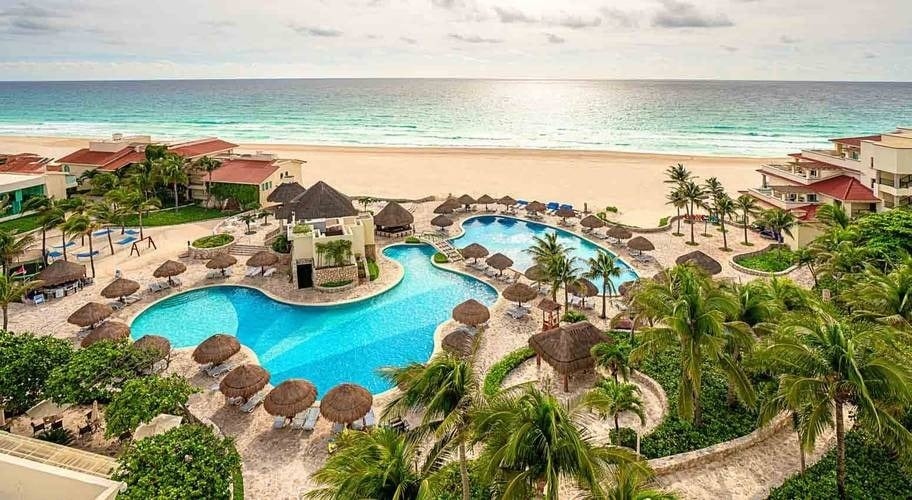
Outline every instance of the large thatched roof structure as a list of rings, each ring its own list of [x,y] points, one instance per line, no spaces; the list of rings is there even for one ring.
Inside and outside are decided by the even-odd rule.
[[[271,390],[264,400],[264,409],[270,414],[276,416],[282,416],[290,418],[312,406],[316,399],[317,393],[315,386],[309,381],[301,379],[290,379],[283,382]]]
[[[82,327],[88,327],[97,324],[111,316],[114,311],[109,305],[95,302],[89,302],[79,308],[68,317],[67,322]]]
[[[486,259],[486,263],[490,266],[500,271],[507,269],[514,264],[513,260],[506,256],[501,253],[495,253]]]
[[[302,194],[306,192],[305,188],[296,182],[292,181],[293,182],[285,182],[276,187],[267,197],[267,202],[274,203],[286,204],[291,202]]]
[[[186,271],[186,264],[172,260],[167,260],[154,271],[153,276],[157,278],[169,278],[180,274]]]
[[[201,342],[194,350],[192,356],[195,361],[200,364],[213,363],[220,363],[226,360],[235,354],[240,351],[240,344],[236,337],[226,334],[216,334]]]
[[[445,215],[438,215],[432,219],[430,223],[434,226],[442,228],[447,227],[453,225],[454,221]]]
[[[562,375],[566,375],[594,367],[594,360],[589,352],[594,345],[610,340],[603,332],[587,321],[582,321],[565,326],[561,326],[533,335],[528,342],[530,346],[540,358],[544,360]]]
[[[140,284],[135,281],[123,278],[117,278],[100,291],[102,297],[114,299],[125,297],[137,292],[140,288]]]
[[[268,383],[271,375],[263,368],[254,364],[244,364],[230,371],[222,380],[219,385],[219,389],[226,397],[233,398],[235,397],[248,398],[263,389]]]
[[[455,330],[446,335],[442,340],[442,344],[441,345],[444,350],[460,357],[468,356],[472,351],[474,340],[474,336],[465,330]]]
[[[320,408],[321,415],[331,422],[348,424],[363,418],[371,409],[373,402],[373,398],[369,391],[359,385],[344,383],[335,387],[325,394],[321,401]]]
[[[253,255],[247,260],[246,265],[250,267],[262,267],[274,265],[278,262],[279,258],[276,254],[268,250],[262,250]]]
[[[106,321],[98,327],[91,331],[81,342],[81,347],[86,347],[103,340],[122,340],[128,338],[130,334],[130,327],[124,323],[116,321]]]
[[[544,212],[547,208],[543,203],[536,201],[532,201],[525,207],[528,212],[533,212],[535,213],[540,212]]]
[[[359,214],[348,197],[322,181],[318,181],[304,192],[285,205],[282,209],[276,210],[276,217],[288,219],[293,215],[298,220],[320,219],[353,216]]]
[[[229,254],[219,254],[210,259],[206,264],[207,269],[225,269],[231,267],[237,263],[237,258]]]
[[[489,255],[489,251],[483,246],[477,243],[472,243],[459,250],[460,254],[465,258],[470,258],[474,259],[483,258]]]
[[[373,217],[374,223],[377,227],[384,228],[394,228],[411,226],[414,222],[414,215],[395,201],[391,201]]]
[[[654,250],[655,248],[654,244],[649,240],[642,236],[638,236],[626,242],[629,249],[641,252]]]
[[[627,239],[632,237],[632,232],[628,229],[622,226],[614,225],[607,230],[606,233],[607,236],[617,239]]]
[[[85,265],[62,260],[58,260],[46,267],[38,274],[37,279],[41,281],[43,287],[51,287],[85,278],[86,274],[86,269]]]
[[[701,269],[708,274],[713,275],[720,273],[722,270],[721,264],[710,256],[701,251],[697,250],[696,251],[680,256],[676,259],[676,264],[684,264],[689,263]]]
[[[168,358],[171,352],[171,343],[166,337],[148,334],[143,336],[134,342],[133,346],[137,349],[151,352],[156,356],[156,360]]]
[[[464,194],[455,200],[460,204],[463,205],[469,205],[476,204],[476,200],[468,194]]]
[[[478,205],[479,204],[488,205],[497,203],[497,200],[496,200],[492,197],[486,194],[481,195],[476,201]]]
[[[590,214],[585,217],[580,221],[580,225],[585,228],[594,229],[603,227],[607,224],[602,219],[594,215]]]
[[[519,303],[528,302],[537,297],[537,291],[524,283],[513,283],[503,290],[502,294],[504,298],[510,301]]]
[[[486,322],[490,319],[490,313],[487,307],[474,299],[469,299],[454,308],[452,312],[452,318],[456,321],[465,325],[476,326]]]

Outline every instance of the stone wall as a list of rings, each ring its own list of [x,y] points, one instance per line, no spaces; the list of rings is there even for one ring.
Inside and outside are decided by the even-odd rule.
[[[348,265],[346,266],[334,267],[315,269],[313,273],[313,281],[315,286],[319,287],[328,282],[346,281],[351,280],[354,284],[358,283],[359,277],[358,266],[354,265]]]
[[[190,249],[190,257],[194,259],[200,259],[207,260],[221,254],[228,254],[235,244],[233,240],[231,243],[219,247],[207,248],[198,248],[191,246]]]

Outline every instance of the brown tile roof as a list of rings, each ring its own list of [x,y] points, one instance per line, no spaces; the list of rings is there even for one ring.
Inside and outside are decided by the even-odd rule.
[[[73,164],[93,166],[99,169],[113,171],[133,163],[138,163],[145,159],[145,155],[143,151],[138,151],[132,146],[127,146],[116,152],[112,152],[92,151],[88,148],[84,148],[58,159],[58,163],[65,164]]]
[[[216,138],[208,138],[199,140],[176,144],[170,146],[169,150],[177,154],[185,157],[192,158],[220,153],[225,153],[239,146],[233,143]]]
[[[214,182],[220,182],[242,184],[260,184],[273,174],[279,168],[274,160],[242,159],[230,159],[222,162],[220,167],[212,172],[211,179]]]
[[[44,171],[50,159],[30,153],[22,153],[18,154],[0,154],[0,172],[5,173],[40,173]]]

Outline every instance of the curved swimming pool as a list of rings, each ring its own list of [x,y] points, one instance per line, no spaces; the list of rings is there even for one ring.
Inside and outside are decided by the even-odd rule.
[[[451,240],[454,246],[461,248],[472,243],[482,244],[491,254],[501,252],[514,261],[513,269],[523,272],[533,265],[532,256],[525,251],[531,246],[535,236],[542,237],[545,233],[556,232],[561,243],[573,249],[572,254],[580,259],[579,266],[585,270],[587,259],[595,256],[600,247],[568,231],[538,223],[509,217],[485,215],[467,219],[463,222],[464,234]],[[633,280],[638,277],[635,271],[619,259],[618,264],[624,271],[620,277],[612,280],[616,287],[625,282]],[[601,289],[604,280],[593,280],[594,284]]]
[[[270,372],[273,386],[290,378],[305,378],[315,383],[320,395],[341,382],[355,382],[376,394],[389,389],[390,385],[376,374],[377,368],[426,361],[433,351],[433,334],[439,324],[449,318],[453,307],[471,297],[490,306],[495,302],[498,293],[492,287],[474,278],[436,268],[430,261],[434,249],[423,246],[393,246],[384,250],[384,254],[404,267],[403,280],[392,289],[366,300],[334,306],[302,306],[279,302],[252,288],[226,285],[196,289],[175,295],[152,305],[135,318],[131,325],[132,335],[136,338],[149,333],[166,336],[176,348],[195,346],[214,333],[224,332],[236,335],[239,341],[257,354],[260,364]]]

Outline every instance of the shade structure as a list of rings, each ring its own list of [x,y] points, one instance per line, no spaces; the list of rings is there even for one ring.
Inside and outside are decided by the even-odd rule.
[[[474,299],[469,299],[453,308],[452,317],[457,322],[474,327],[482,324],[486,322],[490,319],[490,313],[487,307]]]
[[[441,345],[444,350],[460,357],[464,357],[469,355],[472,352],[474,340],[474,336],[465,330],[456,330],[446,335],[443,339]]]
[[[143,336],[134,342],[133,346],[137,349],[148,352],[154,355],[156,361],[159,360],[168,358],[171,351],[171,343],[166,337],[148,334]]]
[[[350,198],[322,181],[318,181],[284,206],[280,216],[279,211],[275,212],[277,217],[289,219],[293,215],[297,220],[302,221],[313,219],[321,219],[354,216],[358,215],[358,211],[354,207]]]
[[[555,214],[555,216],[565,219],[567,218],[571,218],[576,217],[576,213],[571,209],[567,208],[560,208]]]
[[[483,258],[489,255],[489,251],[483,246],[477,243],[473,243],[459,250],[461,255],[465,258],[472,258],[474,259]]]
[[[414,222],[414,215],[395,201],[391,201],[373,217],[374,224],[378,227],[389,228],[411,226]]]
[[[159,414],[147,423],[140,424],[132,434],[132,440],[137,441],[149,437],[162,434],[181,425],[183,418],[177,415],[165,414]]]
[[[453,199],[448,199],[433,209],[433,213],[445,215],[453,213],[459,206]]]
[[[504,196],[498,200],[498,204],[504,205],[507,206],[512,206],[516,204],[516,200],[510,196]]]
[[[534,265],[525,270],[524,276],[528,279],[535,282],[539,282],[547,280],[547,275],[544,268],[540,265]]]
[[[552,312],[559,311],[562,306],[558,303],[551,299],[546,297],[541,300],[536,306],[539,309],[545,312]]]
[[[679,256],[676,260],[676,264],[691,264],[701,269],[711,275],[719,274],[722,270],[721,264],[717,261],[703,252],[698,250],[687,254]]]
[[[526,205],[526,210],[529,212],[543,212],[548,208],[542,203],[537,201],[533,201]]]
[[[43,287],[51,287],[81,279],[86,277],[86,269],[85,265],[62,260],[58,260],[46,267],[38,274],[37,279],[41,281]]]
[[[263,389],[269,381],[270,377],[269,373],[263,368],[254,364],[244,364],[230,371],[221,381],[219,385],[219,389],[226,397],[233,398],[235,397],[248,398]]]
[[[537,291],[524,283],[513,283],[503,290],[502,294],[505,299],[515,302],[521,303],[530,301],[537,297]]]
[[[555,371],[564,376],[564,391],[568,389],[567,375],[594,367],[594,359],[590,353],[591,348],[600,343],[606,342],[610,339],[597,328],[587,321],[582,321],[565,326],[559,326],[534,335],[529,340],[529,345],[535,352],[539,359],[545,360]]]
[[[315,386],[309,381],[301,379],[290,379],[283,382],[271,390],[264,400],[264,409],[271,415],[291,418],[312,406],[316,399],[317,393]]]
[[[497,203],[497,200],[496,200],[492,197],[486,194],[481,195],[476,201],[479,204],[488,205]]]
[[[618,288],[618,293],[622,296],[626,297],[630,295],[630,294],[637,285],[638,284],[636,280],[632,281],[628,281],[621,284]]]
[[[95,343],[105,340],[110,340],[114,341],[129,338],[130,332],[129,326],[124,323],[116,321],[107,321],[91,331],[87,336],[82,339],[81,344],[82,347],[87,347]]]
[[[576,296],[587,298],[599,295],[599,289],[589,280],[585,278],[581,278],[572,283],[571,290]]]
[[[231,267],[237,263],[237,258],[229,254],[218,254],[206,263],[206,267],[210,269],[225,269]]]
[[[513,265],[513,260],[506,256],[501,253],[495,253],[486,259],[486,263],[490,266],[500,271],[502,271],[508,268]]]
[[[279,259],[277,255],[267,250],[263,250],[254,254],[247,260],[246,265],[250,267],[264,267],[273,265],[277,263]]]
[[[445,215],[438,215],[431,220],[431,225],[442,228],[447,227],[453,225],[454,221]]]
[[[627,247],[630,249],[641,252],[646,251],[651,251],[655,249],[655,248],[652,242],[644,237],[638,236],[627,242]]]
[[[476,200],[468,194],[464,194],[455,200],[460,204],[463,205],[471,205],[476,203]]]
[[[103,297],[112,299],[125,297],[137,292],[141,285],[135,281],[123,278],[118,278],[113,281],[104,288],[102,289],[100,293]]]
[[[267,197],[267,201],[273,203],[286,204],[291,202],[304,193],[305,193],[306,189],[296,182],[284,182],[275,188]]]
[[[622,226],[615,225],[611,227],[606,231],[606,235],[613,238],[618,239],[627,239],[632,237],[632,232],[628,229]]]
[[[321,400],[320,409],[321,415],[331,422],[349,424],[365,417],[371,409],[373,402],[373,398],[369,391],[359,385],[348,383],[343,383],[330,390]]]
[[[72,324],[82,327],[88,327],[94,325],[103,321],[113,314],[113,309],[108,305],[95,302],[89,302],[78,309],[68,317],[67,321]]]
[[[612,329],[628,331],[633,330],[634,326],[634,322],[627,314],[622,312],[617,314],[611,319],[610,324]]]
[[[603,227],[607,224],[602,219],[594,215],[590,214],[585,217],[580,221],[580,225],[585,228],[594,229]]]
[[[167,260],[154,271],[153,276],[157,278],[170,278],[186,271],[186,264],[172,260]]]
[[[226,334],[216,334],[201,342],[194,350],[192,356],[195,361],[200,364],[213,363],[220,363],[226,360],[235,354],[240,351],[240,343],[234,336]]]

